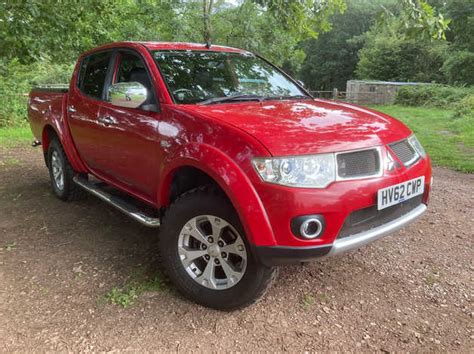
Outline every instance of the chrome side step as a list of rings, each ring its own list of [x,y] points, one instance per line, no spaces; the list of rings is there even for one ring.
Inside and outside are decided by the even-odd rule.
[[[142,224],[149,227],[160,227],[160,219],[151,217],[144,214],[139,208],[116,196],[112,195],[107,192],[103,190],[97,185],[83,178],[76,176],[73,179],[75,183],[100,199],[108,203],[116,208],[125,214]]]

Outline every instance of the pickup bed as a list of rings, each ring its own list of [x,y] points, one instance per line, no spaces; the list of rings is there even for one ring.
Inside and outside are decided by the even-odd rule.
[[[432,181],[430,160],[413,133],[402,123],[384,114],[346,103],[312,98],[300,84],[259,56],[234,48],[187,43],[137,42],[119,42],[96,48],[79,56],[69,87],[36,88],[29,94],[29,120],[35,139],[33,145],[41,145],[55,195],[65,201],[75,200],[90,192],[144,225],[159,228],[160,248],[165,269],[178,290],[195,302],[218,309],[227,310],[246,306],[258,300],[272,282],[278,265],[302,263],[352,250],[396,231],[419,217],[426,210]]]

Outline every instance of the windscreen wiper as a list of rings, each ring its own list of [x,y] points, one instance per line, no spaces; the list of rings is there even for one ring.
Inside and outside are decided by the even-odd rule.
[[[307,95],[282,95],[280,96],[269,96],[265,97],[265,100],[280,100],[297,99],[309,99],[313,98]]]
[[[262,102],[265,98],[265,97],[253,94],[238,94],[240,95],[236,95],[221,97],[217,97],[208,99],[198,103],[198,104],[203,105],[207,105],[217,103],[236,101],[257,101]]]

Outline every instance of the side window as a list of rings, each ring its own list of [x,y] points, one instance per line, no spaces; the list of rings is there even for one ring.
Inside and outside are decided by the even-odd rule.
[[[98,99],[102,99],[102,94],[110,62],[111,52],[102,52],[104,53],[93,54],[85,58],[82,62],[79,79],[79,88],[84,94]]]
[[[153,86],[150,77],[146,68],[145,64],[142,59],[138,56],[129,52],[120,52],[120,56],[118,69],[117,74],[115,80],[116,83],[127,82],[137,82],[141,84],[147,88],[148,93],[148,97],[146,101],[143,105],[156,104],[155,96]]]

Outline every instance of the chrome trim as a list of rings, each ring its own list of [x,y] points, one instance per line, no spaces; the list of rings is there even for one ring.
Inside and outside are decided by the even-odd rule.
[[[315,218],[311,218],[306,220],[301,224],[300,229],[300,235],[307,239],[313,239],[319,237],[323,229],[323,227],[322,223],[319,219]],[[318,227],[315,233],[310,234],[305,231],[307,225],[312,222],[316,223]]]
[[[142,84],[138,82],[119,82],[121,83],[116,83],[109,86],[108,91],[107,97],[109,102],[113,105],[121,107],[130,108],[137,108],[143,104],[147,99],[148,95],[148,91],[146,87]]]
[[[421,157],[417,151],[415,149],[415,156],[410,160],[405,163],[404,166],[408,168],[409,167],[410,167],[420,160],[421,158]],[[410,146],[412,145],[408,142],[410,145]]]
[[[362,246],[389,235],[399,230],[403,227],[411,223],[421,216],[427,209],[426,204],[421,204],[416,208],[401,217],[373,229],[349,236],[334,242],[330,251],[327,256],[328,257],[333,256],[352,250],[356,249]]]
[[[98,117],[98,119],[97,119],[99,123],[107,127],[107,126],[116,125],[118,124],[117,120],[112,117],[108,116],[100,116],[102,117]]]
[[[387,144],[388,147],[395,157],[401,162],[404,167],[409,168],[423,158],[418,151],[412,144],[409,139],[412,135],[409,136],[409,137]],[[409,146],[413,148],[415,155],[413,158],[405,163],[403,163],[398,156],[394,151],[391,146],[402,142],[406,141]]]
[[[118,197],[112,195],[102,190],[96,185],[82,178],[75,176],[73,179],[75,183],[100,199],[108,203],[116,208],[120,211],[142,224],[149,227],[160,227],[160,219],[147,216],[142,212],[135,206]]]
[[[336,181],[341,181],[356,180],[369,178],[380,177],[383,175],[384,167],[384,162],[382,158],[382,151],[380,145],[375,147],[365,148],[353,150],[341,151],[334,154],[335,155]],[[367,175],[356,177],[347,177],[347,178],[339,176],[338,162],[337,157],[339,155],[352,153],[357,152],[366,151],[370,150],[376,150],[378,154],[379,160],[379,170],[374,174]]]

